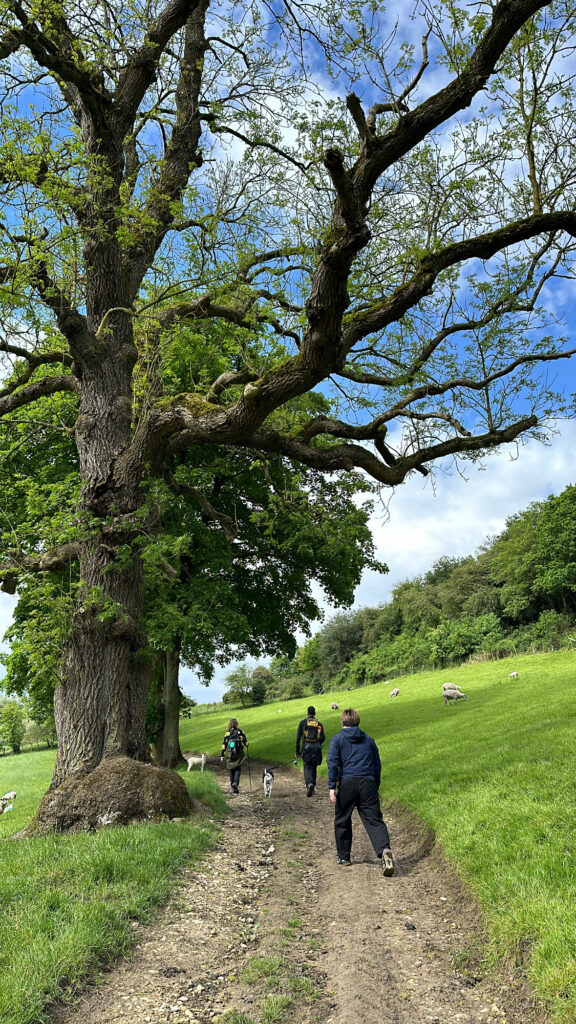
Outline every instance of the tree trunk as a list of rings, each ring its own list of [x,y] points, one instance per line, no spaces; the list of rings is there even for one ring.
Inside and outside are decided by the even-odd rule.
[[[147,693],[150,685],[154,662],[145,649],[145,639],[136,626],[142,611],[142,568],[137,553],[122,570],[110,566],[110,558],[95,555],[83,560],[82,571],[87,585],[76,613],[63,662],[63,680],[55,691],[55,717],[59,746],[52,787],[58,786],[70,774],[88,774],[106,757],[122,754],[146,762],[150,760],[145,731]]]
[[[74,805],[76,789],[79,801],[84,799],[86,777],[97,771],[99,788],[90,791],[91,821],[107,823],[132,820],[143,812],[140,804],[134,806],[134,815],[124,803],[135,789],[103,785],[108,764],[115,780],[120,767],[132,761],[150,763],[150,753],[146,735],[146,702],[155,664],[144,635],[144,584],[139,542],[145,498],[141,484],[142,466],[131,454],[132,426],[132,375],[137,356],[131,318],[121,311],[109,315],[111,309],[127,306],[121,275],[102,273],[102,268],[116,267],[114,236],[107,246],[98,238],[99,259],[98,272],[91,275],[89,319],[95,342],[102,342],[101,324],[106,323],[104,354],[92,359],[88,350],[85,362],[77,367],[79,386],[79,411],[76,434],[83,488],[83,519],[88,525],[80,565],[82,585],[62,663],[62,680],[55,692],[55,718],[59,750],[50,789],[39,809],[34,827],[77,827],[76,822],[85,820]],[[184,781],[175,775],[173,785],[166,785],[160,768],[150,768],[146,789],[153,793],[155,777],[159,791],[149,803],[155,815],[182,816],[182,806],[192,807]],[[124,804],[117,808],[114,792]],[[61,817],[58,794],[61,790]]]
[[[163,724],[155,738],[158,764],[167,768],[173,768],[180,764],[185,764],[179,742],[180,692],[178,684],[179,668],[179,650],[165,651],[164,658],[164,679],[162,708],[163,706]]]
[[[28,832],[32,835],[50,830],[88,828],[158,818],[181,817],[191,812],[193,807],[182,777],[151,764],[146,732],[146,703],[154,666],[154,657],[146,650],[144,637],[137,627],[142,611],[143,591],[141,562],[137,552],[126,565],[110,567],[110,554],[100,544],[84,561],[82,568],[86,584],[93,578],[99,582],[99,591],[86,586],[78,607],[63,662],[64,676],[55,693],[55,716],[58,738],[58,753],[51,785]],[[145,775],[138,774],[137,761],[146,769]]]

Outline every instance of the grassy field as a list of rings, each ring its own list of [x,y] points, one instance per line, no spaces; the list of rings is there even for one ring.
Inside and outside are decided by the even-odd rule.
[[[382,802],[396,800],[414,810],[433,827],[449,859],[485,911],[492,939],[486,956],[494,964],[506,956],[524,964],[535,990],[549,1001],[556,1024],[575,1024],[576,1011],[576,783],[574,775],[574,730],[576,714],[576,652],[561,652],[422,674],[397,680],[401,697],[391,701],[383,685],[313,698],[329,738],[339,729],[339,712],[329,710],[330,701],[359,709],[363,727],[377,739],[383,761]],[[95,835],[65,836],[3,843],[0,888],[0,1020],[5,1024],[29,1024],[40,1019],[43,1006],[58,994],[63,978],[68,988],[107,959],[129,948],[132,919],[147,920],[168,894],[180,865],[200,859],[214,841],[217,828],[204,822],[198,827],[176,824],[105,830]],[[297,725],[311,698],[247,709],[204,713],[181,723],[182,748],[217,755],[229,717],[234,713],[249,736],[251,757],[272,764],[293,760]],[[30,820],[49,781],[54,752],[44,751],[0,759],[0,794],[15,789],[18,795],[14,811],[0,817],[0,838],[10,836]],[[183,774],[195,793],[206,802],[223,800],[211,772]],[[441,696],[442,681],[458,682],[469,699],[445,708]],[[241,784],[251,784],[247,764]],[[518,679],[507,678],[511,670],[518,670]]]
[[[523,963],[535,990],[552,1004],[552,1020],[568,1024],[576,1022],[576,780],[575,775],[576,651],[535,655],[395,679],[401,691],[397,699],[388,698],[389,687],[371,686],[349,693],[328,693],[313,699],[329,738],[339,727],[339,712],[329,711],[330,700],[359,709],[362,725],[378,742],[383,764],[381,794],[384,803],[395,800],[416,811],[432,827],[469,891],[475,894],[488,919],[491,941],[486,957],[494,964],[504,956]],[[311,698],[233,712],[251,741],[251,756],[273,763],[292,760],[297,725]],[[230,711],[193,719],[181,725],[185,747],[217,754]],[[469,700],[445,707],[441,697],[441,683],[449,680],[461,685]],[[518,670],[518,679],[507,678],[510,671]]]
[[[219,831],[216,825],[204,821],[193,825],[172,823],[103,830],[97,834],[65,835],[2,843],[0,882],[0,1010],[1,1024],[30,1024],[39,1020],[49,1000],[71,991],[79,980],[94,973],[99,965],[128,950],[133,940],[132,920],[147,921],[174,888],[176,874],[181,866],[196,863],[215,842]],[[7,837],[28,823],[49,783],[54,759],[53,750],[0,759],[0,794],[14,790],[18,795],[13,811],[0,816],[0,838]],[[225,811],[225,801],[212,773],[191,772],[183,775],[193,795],[214,806],[219,815]]]

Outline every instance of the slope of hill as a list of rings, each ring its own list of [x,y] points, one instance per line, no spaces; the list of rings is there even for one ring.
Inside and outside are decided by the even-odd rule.
[[[385,803],[393,800],[416,812],[434,831],[449,861],[488,918],[490,940],[486,956],[492,964],[509,957],[524,968],[539,995],[554,1004],[554,1020],[572,1022],[576,1019],[576,962],[573,943],[576,926],[574,883],[576,876],[576,785],[573,768],[574,722],[576,715],[576,652],[566,651],[545,655],[532,655],[395,679],[401,695],[392,701],[382,683],[347,693],[327,693],[314,699],[328,737],[338,730],[338,713],[330,710],[331,701],[359,709],[362,727],[377,739],[383,763],[381,795]],[[253,756],[272,762],[292,759],[296,728],[308,702],[308,698],[234,712],[252,741]],[[200,715],[183,725],[183,742],[189,747],[217,752],[229,712],[216,715]],[[441,695],[443,680],[458,682],[469,700],[445,708]]]

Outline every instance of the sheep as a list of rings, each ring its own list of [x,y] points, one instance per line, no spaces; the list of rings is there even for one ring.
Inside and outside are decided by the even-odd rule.
[[[518,673],[519,672],[515,671],[510,673],[509,674],[508,678],[518,678]]]
[[[444,692],[448,690],[454,690],[460,692],[462,692],[461,691],[459,686],[455,684],[450,682],[447,682],[443,684],[443,690]]]
[[[331,710],[339,710],[339,706],[336,702],[332,702],[330,706]]]
[[[400,694],[400,690],[398,688],[394,688],[394,689],[390,691],[389,696],[390,698],[396,697]]]
[[[467,700],[467,696],[459,690],[453,689],[443,690],[443,695],[445,706],[447,706],[450,701],[456,701],[460,699]]]
[[[207,753],[203,753],[200,755],[194,755],[186,756],[185,759],[187,762],[187,771],[190,771],[192,767],[199,766],[201,771],[203,771],[207,758]]]

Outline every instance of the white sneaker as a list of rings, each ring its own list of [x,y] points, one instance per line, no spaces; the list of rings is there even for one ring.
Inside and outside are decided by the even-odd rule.
[[[391,850],[388,848],[382,852],[382,872],[383,876],[389,877],[394,874],[394,862]]]

